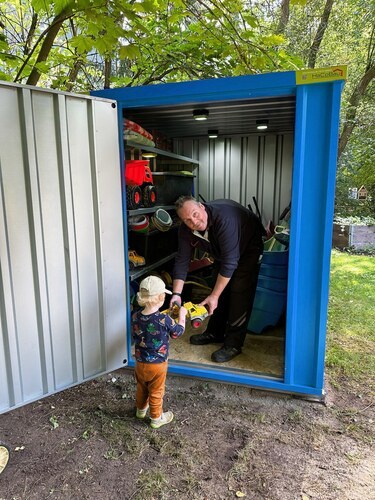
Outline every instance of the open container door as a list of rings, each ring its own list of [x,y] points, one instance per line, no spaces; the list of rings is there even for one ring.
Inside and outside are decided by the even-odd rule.
[[[1,82],[0,87],[0,191],[0,310],[1,317],[0,360],[0,412],[4,412],[121,367],[127,357],[126,332],[126,293],[124,251],[117,115],[116,103],[104,99],[86,97]]]

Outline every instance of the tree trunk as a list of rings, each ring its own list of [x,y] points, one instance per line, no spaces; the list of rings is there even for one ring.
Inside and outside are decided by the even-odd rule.
[[[308,67],[311,68],[315,67],[317,55],[325,32],[327,28],[329,19],[334,1],[335,0],[326,0],[326,4],[324,10],[318,29],[313,42],[310,48],[308,62]]]
[[[105,59],[104,74],[104,88],[106,89],[110,88],[111,67],[112,59],[108,57]]]
[[[71,92],[78,75],[79,71],[82,67],[83,63],[81,59],[75,61],[73,66],[70,70],[68,76],[68,80],[66,86],[66,91]]]
[[[362,97],[365,93],[367,88],[370,83],[375,77],[375,63],[369,68],[367,70],[354,90],[349,100],[348,110],[345,117],[345,120],[342,132],[340,136],[338,150],[338,158],[342,154],[349,140],[351,134],[355,126],[355,119],[357,111],[358,106]]]
[[[71,9],[65,9],[58,15],[54,19],[52,23],[48,29],[40,50],[35,64],[42,62],[47,60],[51,50],[54,41],[64,21],[70,17],[71,13]],[[37,85],[40,77],[40,73],[36,66],[34,66],[27,80],[26,84],[31,85]]]
[[[290,0],[282,0],[281,7],[281,13],[277,29],[276,28],[276,33],[281,35],[285,33],[286,27],[288,23],[289,19],[290,7]]]
[[[32,16],[32,19],[29,31],[28,32],[23,51],[24,55],[28,55],[30,53],[31,43],[34,36],[38,20],[38,15],[34,12]]]

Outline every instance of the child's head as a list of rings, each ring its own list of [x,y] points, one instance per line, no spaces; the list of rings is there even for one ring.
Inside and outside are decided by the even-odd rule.
[[[165,294],[173,294],[165,288],[165,284],[159,277],[151,275],[141,281],[138,294],[137,292],[137,300],[140,306],[143,307],[147,306],[151,307],[164,302],[165,298]]]

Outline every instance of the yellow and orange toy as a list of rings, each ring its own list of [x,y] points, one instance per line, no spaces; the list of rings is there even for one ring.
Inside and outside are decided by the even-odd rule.
[[[182,305],[187,309],[187,315],[190,319],[191,324],[192,328],[196,329],[200,327],[205,319],[208,315],[207,309],[203,306],[198,305],[191,302],[186,302]],[[177,304],[173,306],[172,311],[170,310],[162,311],[165,313],[169,313],[174,318],[178,318],[178,312],[179,308]]]

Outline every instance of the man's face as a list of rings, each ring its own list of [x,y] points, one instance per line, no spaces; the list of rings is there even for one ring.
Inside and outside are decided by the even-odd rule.
[[[195,230],[200,231],[205,231],[207,227],[207,222],[208,218],[207,213],[203,205],[200,203],[199,203],[192,200],[185,202],[182,208],[178,210],[178,215],[183,222],[193,231]]]

